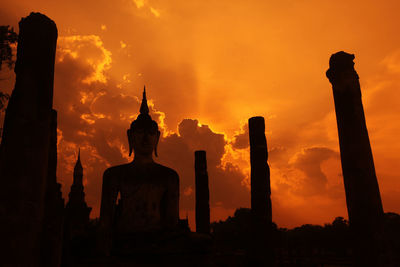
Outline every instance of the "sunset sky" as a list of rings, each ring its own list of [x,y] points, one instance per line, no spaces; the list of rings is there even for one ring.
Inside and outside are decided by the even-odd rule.
[[[180,176],[181,197],[180,206],[182,219],[187,215],[194,230],[194,151],[201,148],[207,151],[210,191],[211,220],[225,220],[237,207],[250,207],[249,174],[249,151],[247,121],[252,115],[265,117],[271,177],[273,219],[280,227],[292,227],[307,223],[320,224],[331,222],[337,216],[347,217],[332,90],[325,75],[330,55],[341,50],[355,54],[355,67],[359,75],[366,118],[384,210],[400,213],[400,181],[399,177],[400,149],[400,36],[400,0],[375,1],[315,0],[248,1],[116,0],[61,1],[55,0],[0,0],[0,25],[11,25],[18,31],[18,21],[33,11],[43,13],[56,22],[59,34],[55,68],[54,107],[58,112],[58,178],[67,202],[72,179],[73,166],[80,146],[87,203],[93,208],[91,218],[99,215],[102,175],[107,167],[128,162],[126,130],[138,113],[143,86],[146,85],[152,117],[158,121],[163,134],[156,161],[175,169]],[[0,73],[0,90],[11,93],[15,79],[13,72],[4,68]]]

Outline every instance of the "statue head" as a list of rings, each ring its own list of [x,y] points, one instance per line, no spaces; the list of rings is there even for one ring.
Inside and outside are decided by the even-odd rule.
[[[142,101],[140,109],[140,113],[136,119],[131,123],[130,127],[127,131],[129,146],[129,157],[132,153],[132,149],[136,154],[147,155],[152,155],[153,151],[157,157],[157,147],[160,135],[160,132],[158,128],[158,124],[153,120],[149,114],[149,109],[147,104],[146,93],[145,88],[144,88]]]

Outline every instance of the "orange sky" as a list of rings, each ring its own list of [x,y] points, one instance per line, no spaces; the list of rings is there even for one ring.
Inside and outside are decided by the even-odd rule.
[[[395,0],[381,1],[308,0],[300,1],[163,1],[141,0],[52,1],[48,0],[26,1],[0,1],[0,25],[12,25],[17,29],[17,22],[32,11],[43,12],[57,23],[59,33],[55,79],[54,107],[59,111],[59,154],[58,175],[66,200],[72,180],[72,170],[78,147],[81,147],[87,203],[93,207],[92,217],[98,217],[102,175],[107,166],[128,162],[126,130],[137,115],[142,88],[146,84],[153,114],[163,129],[164,136],[160,144],[158,161],[177,170],[181,180],[181,217],[188,215],[193,227],[194,215],[194,161],[193,150],[206,148],[209,164],[211,211],[212,220],[224,219],[239,207],[249,207],[249,156],[246,124],[248,117],[260,115],[266,118],[266,133],[270,155],[273,219],[280,226],[291,227],[302,224],[331,222],[336,216],[347,216],[341,172],[336,124],[331,86],[325,76],[329,58],[332,53],[342,50],[356,54],[355,66],[360,78],[367,123],[384,207],[385,211],[400,212],[400,182],[397,169],[400,158],[400,142],[396,139],[400,132],[400,97],[396,90],[400,84],[400,42],[398,14],[400,10],[400,2]],[[0,84],[2,89],[11,92],[14,78],[12,72],[2,70]]]

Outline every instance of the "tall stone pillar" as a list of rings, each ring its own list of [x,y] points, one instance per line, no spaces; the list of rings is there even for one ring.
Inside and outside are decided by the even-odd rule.
[[[195,151],[195,179],[196,209],[195,213],[196,217],[196,232],[201,233],[210,234],[210,219],[209,196],[209,186],[207,168],[206,151],[199,150],[201,151]]]
[[[267,162],[268,158],[267,144],[265,134],[265,125],[263,117],[253,117],[248,120],[249,129],[250,151],[251,175],[251,208],[255,217],[271,222],[272,218],[272,212],[270,194],[271,196],[270,185],[270,170]]]
[[[250,152],[251,176],[251,209],[253,217],[252,233],[251,233],[253,242],[250,245],[250,252],[249,250],[250,260],[249,265],[254,266],[272,266],[273,262],[273,257],[271,240],[272,220],[272,211],[270,195],[271,195],[270,186],[270,170],[267,162],[268,158],[267,144],[265,134],[265,123],[263,117],[251,117],[248,122],[249,130]]]
[[[329,63],[329,68],[326,74],[329,80],[332,85],[338,130],[342,169],[345,189],[350,226],[353,235],[355,259],[355,266],[380,266],[379,249],[381,238],[383,218],[383,211],[379,189],[374,166],[373,158],[366,125],[361,97],[361,93],[358,75],[354,68],[354,55],[341,51],[331,56]]]
[[[22,19],[19,23],[20,30],[19,35],[15,70],[16,76],[16,83],[6,110],[0,154],[0,245],[0,257],[3,265],[10,263],[20,266],[36,266],[40,257],[40,237],[42,230],[46,184],[48,172],[50,137],[51,113],[53,101],[53,91],[54,69],[57,35],[57,29],[55,23],[44,15],[37,13],[32,13],[27,17]]]
[[[57,166],[57,111],[53,109],[52,111],[51,130],[49,152],[49,160],[48,173],[46,185],[44,213],[43,224],[42,223],[43,228],[41,248],[41,265],[46,266],[60,266],[61,262],[61,258],[63,241],[64,200],[62,197],[61,184],[57,183],[57,178],[56,174]]]

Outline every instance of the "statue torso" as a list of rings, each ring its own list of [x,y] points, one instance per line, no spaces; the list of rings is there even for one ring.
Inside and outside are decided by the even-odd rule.
[[[118,191],[120,195],[115,211],[114,222],[114,229],[117,234],[127,234],[131,233],[156,231],[164,227],[167,214],[167,206],[173,197],[179,197],[179,186],[178,177],[175,171],[161,165],[154,163],[143,166],[138,166],[132,163],[111,168],[110,169],[112,177],[114,190]],[[178,187],[175,186],[178,182]]]

